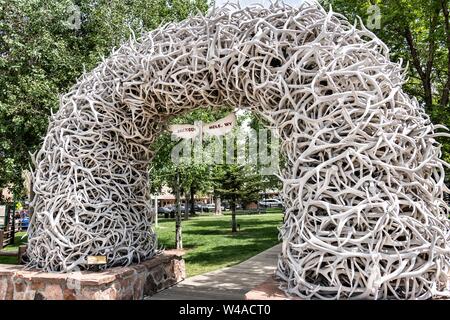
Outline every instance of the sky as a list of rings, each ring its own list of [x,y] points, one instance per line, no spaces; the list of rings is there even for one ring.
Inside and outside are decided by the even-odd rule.
[[[266,7],[270,5],[271,1],[269,0],[240,0],[241,8],[256,3],[264,5]],[[304,1],[302,0],[284,0],[284,3],[294,6],[298,6]],[[239,0],[216,0],[216,6],[221,6],[225,4],[227,2],[233,2],[235,3]]]

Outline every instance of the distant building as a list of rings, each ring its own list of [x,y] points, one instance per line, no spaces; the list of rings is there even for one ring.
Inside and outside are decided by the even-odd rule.
[[[259,193],[261,199],[269,199],[280,198],[280,192],[279,190],[275,190],[269,189],[270,190],[266,190]]]
[[[165,186],[161,189],[161,193],[151,195],[152,201],[154,201],[155,197],[157,197],[158,203],[158,207],[163,207],[169,205],[174,205],[176,201],[176,198],[172,191],[169,187]],[[195,195],[194,199],[196,203],[212,203],[213,201],[213,195],[209,194],[207,195]],[[180,198],[182,204],[186,202],[184,195]]]
[[[7,188],[2,188],[4,189],[0,189],[1,193],[1,197],[0,197],[2,202],[12,202],[13,200],[13,195],[11,191]]]

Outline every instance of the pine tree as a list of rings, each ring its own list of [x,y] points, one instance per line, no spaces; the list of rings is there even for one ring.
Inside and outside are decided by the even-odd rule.
[[[244,203],[258,200],[259,193],[262,189],[262,181],[261,176],[253,172],[249,166],[241,165],[226,165],[219,167],[222,169],[216,171],[216,176],[214,177],[214,181],[217,187],[216,190],[222,199],[229,200],[232,218],[231,228],[232,226],[232,232],[237,232],[236,207],[239,202]]]

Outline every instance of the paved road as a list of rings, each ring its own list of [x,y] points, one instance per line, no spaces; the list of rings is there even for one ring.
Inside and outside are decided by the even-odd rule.
[[[144,299],[155,300],[180,300],[184,299],[189,300],[243,300],[246,293],[264,281],[273,274],[276,268],[278,254],[281,252],[281,243],[237,265],[188,278],[174,286]]]

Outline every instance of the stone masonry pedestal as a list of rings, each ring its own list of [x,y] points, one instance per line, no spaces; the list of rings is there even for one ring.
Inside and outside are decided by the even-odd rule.
[[[23,266],[0,264],[0,300],[136,300],[141,299],[145,296],[150,296],[185,279],[186,275],[184,261],[178,251],[166,251],[165,252],[141,263],[125,267],[116,267],[103,271],[96,272],[86,271],[67,273],[56,273],[42,272],[38,270],[25,270]]]
[[[284,291],[280,289],[279,284],[279,280],[273,275],[265,281],[254,288],[250,291],[245,294],[245,300],[302,300],[301,298],[292,296],[288,296]],[[448,300],[448,297],[436,297],[432,300]]]

